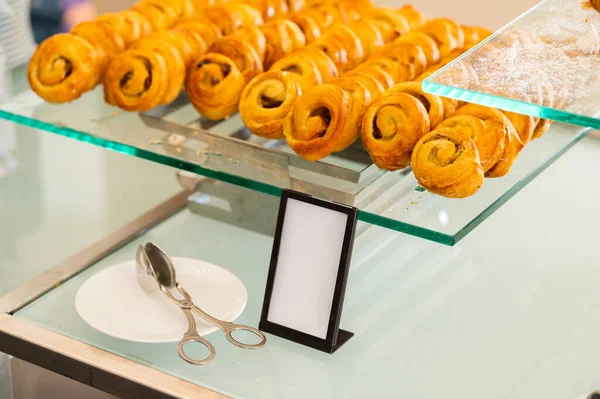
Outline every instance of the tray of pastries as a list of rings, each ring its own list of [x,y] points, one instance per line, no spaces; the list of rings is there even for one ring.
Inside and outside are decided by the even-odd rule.
[[[207,120],[222,120],[238,115],[251,134],[271,140],[285,140],[290,149],[306,161],[313,162],[360,144],[378,168],[393,171],[411,167],[416,179],[425,189],[441,196],[463,198],[475,194],[487,178],[499,178],[507,174],[516,157],[528,142],[543,135],[550,123],[546,120],[498,110],[425,93],[420,82],[491,35],[485,28],[462,25],[448,18],[427,18],[410,4],[395,8],[378,7],[367,0],[256,0],[220,2],[204,0],[141,0],[129,9],[76,25],[71,32],[56,35],[42,42],[29,63],[28,77],[32,89],[48,103],[70,102],[101,85],[105,102],[128,112],[147,112],[158,106],[171,104],[184,91],[197,113]]]

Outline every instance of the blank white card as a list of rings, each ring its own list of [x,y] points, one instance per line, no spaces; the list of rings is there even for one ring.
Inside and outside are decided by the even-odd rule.
[[[347,214],[288,198],[286,206],[284,222],[280,239],[279,255],[267,319],[269,321],[319,338],[326,339],[343,244],[348,218]]]

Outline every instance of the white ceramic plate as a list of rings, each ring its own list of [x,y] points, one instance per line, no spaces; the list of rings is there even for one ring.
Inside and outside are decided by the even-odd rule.
[[[137,281],[135,261],[132,260],[107,268],[88,279],[80,288],[75,299],[76,310],[86,323],[100,332],[119,339],[147,343],[157,343],[178,342],[188,327],[185,315],[178,306],[172,303],[159,291],[148,294],[139,285]],[[242,282],[232,273],[218,266],[192,259],[173,257],[178,282],[192,297],[194,303],[211,315],[224,321],[233,321],[240,315],[247,303],[247,291]],[[200,335],[205,335],[217,330],[216,326],[211,325],[196,317],[198,331]]]

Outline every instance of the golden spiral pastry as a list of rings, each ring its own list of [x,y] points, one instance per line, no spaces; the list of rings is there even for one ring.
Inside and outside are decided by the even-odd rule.
[[[214,120],[220,120],[233,114],[237,109],[239,100],[242,92],[245,87],[247,82],[233,60],[224,55],[216,53],[208,53],[199,59],[197,63],[190,68],[186,80],[186,90],[190,101],[203,117]]]
[[[504,151],[504,138],[505,132],[500,129],[489,129],[483,120],[471,115],[457,115],[446,119],[438,125],[437,129],[447,129],[456,130],[469,136],[474,142],[478,150],[481,164],[484,174],[493,167],[500,159]]]
[[[96,20],[96,23],[105,24],[114,32],[119,35],[124,43],[125,47],[127,47],[132,43],[144,36],[150,34],[152,31],[152,26],[145,16],[135,11],[131,10],[125,10],[118,13],[110,13],[99,16]]]
[[[440,97],[432,94],[426,93],[422,90],[422,85],[417,82],[406,82],[395,85],[388,90],[387,89],[386,94],[405,93],[414,97],[422,103],[426,110],[427,110],[431,129],[435,129],[438,124],[444,120],[445,115],[442,101]]]
[[[355,32],[347,26],[341,23],[334,23],[322,37],[321,40],[326,41],[338,41],[346,52],[347,56],[348,62],[344,69],[349,70],[354,68],[360,64],[365,58],[365,52],[361,40]]]
[[[415,8],[411,4],[407,4],[397,10],[400,14],[404,16],[408,23],[411,30],[417,29],[426,23],[426,19],[423,14],[422,14]]]
[[[383,94],[387,89],[375,78],[369,75],[363,74],[357,74],[350,76],[351,80],[361,84],[368,91],[371,102]]]
[[[503,152],[498,162],[491,167],[486,173],[486,177],[500,177],[506,175],[509,171],[514,161],[524,146],[510,120],[499,110],[474,104],[467,104],[456,111],[455,115],[469,115],[474,116],[484,121],[489,135],[496,137],[496,133],[489,133],[493,129],[497,129],[503,133]]]
[[[376,8],[367,16],[372,19],[373,19],[382,34],[383,40],[387,43],[391,42],[398,37],[410,31],[410,25],[406,17],[399,12],[394,10],[383,8]]]
[[[309,47],[311,49],[315,49],[324,53],[334,62],[336,69],[340,72],[345,72],[349,70],[349,66],[350,62],[347,52],[342,42],[334,38],[327,38],[323,36],[321,38],[313,42]]]
[[[185,30],[193,32],[199,35],[203,40],[207,46],[209,46],[222,36],[220,29],[214,24],[202,18],[191,18],[179,21],[175,26],[175,30]]]
[[[384,88],[386,90],[394,85],[395,82],[392,76],[380,67],[371,65],[372,66],[362,66],[357,68],[345,75],[345,76],[349,77],[353,77],[358,75],[367,76],[372,78],[380,83]]]
[[[464,35],[464,39],[463,48],[468,49],[472,48],[473,47],[478,43],[480,42],[478,30],[475,28],[470,26],[462,25],[461,27]]]
[[[462,48],[464,43],[464,35],[460,26],[451,20],[439,18],[441,19],[435,19],[428,22],[419,29],[419,31],[424,33],[431,37],[436,43],[440,52],[441,58],[447,55],[456,48]]]
[[[159,53],[150,51],[129,50],[116,57],[108,68],[104,77],[104,94],[106,102],[129,111],[147,111],[158,105],[168,103],[167,93],[169,88],[169,74],[166,60]]]
[[[343,138],[345,124],[350,100],[347,92],[338,86],[331,84],[323,84],[309,89],[297,100],[292,111],[284,121],[284,134],[290,147],[299,155],[305,159],[312,161],[318,160],[330,154],[338,148]]]
[[[414,146],[420,138],[429,132],[430,126],[427,111],[421,102],[411,95],[400,93],[381,96],[369,105],[363,118],[361,129],[361,137],[364,147],[369,153],[374,163],[380,168],[390,170],[402,169],[410,164],[410,157]]]
[[[28,79],[31,87],[37,94],[48,102],[57,103],[69,102],[80,97],[85,92],[94,88],[101,78],[101,72],[97,52],[93,45],[83,38],[70,34],[60,34],[49,37],[39,45],[28,66]]]
[[[306,40],[306,43],[311,43],[316,40],[320,37],[322,33],[321,29],[319,25],[313,17],[306,14],[298,13],[291,16],[292,21],[299,27],[305,36]]]
[[[368,106],[372,101],[371,94],[365,85],[359,80],[351,78],[340,78],[330,83],[343,89],[349,96],[347,115],[344,124],[343,130],[339,142],[332,152],[338,152],[345,149],[357,140],[360,136],[362,119]]]
[[[169,28],[180,18],[188,16],[192,16],[184,14],[184,8],[182,2],[176,1],[146,0],[142,0],[135,4],[131,9],[145,16],[156,31],[165,30]]]
[[[283,139],[283,124],[285,119],[291,111],[297,99],[301,93],[298,81],[294,74],[288,72],[274,71],[268,71],[257,76],[248,84],[242,93],[239,104],[239,113],[244,123],[253,134],[272,139]]]
[[[168,71],[166,76],[155,75],[154,79],[166,79],[168,82],[168,90],[161,102],[164,104],[169,103],[176,99],[181,92],[185,78],[186,72],[185,61],[182,55],[182,50],[177,46],[180,44],[178,40],[173,40],[173,36],[169,35],[163,35],[168,32],[157,32],[151,35],[145,37],[133,44],[129,50],[138,50],[150,53],[156,53],[162,56],[166,62]]]
[[[403,42],[398,42],[384,46],[378,53],[378,55],[386,57],[396,62],[398,70],[398,78],[397,82],[412,81],[424,71],[427,65],[427,59],[422,49],[418,46],[414,44]]]
[[[304,0],[293,0],[289,1],[285,0],[247,0],[246,3],[261,11],[264,21],[286,17],[290,14],[296,13],[306,6]]]
[[[266,52],[266,39],[259,27],[252,25],[244,25],[239,28],[235,30],[231,36],[246,42],[252,46],[257,53],[261,61],[264,60]]]
[[[536,125],[533,132],[532,139],[536,139],[541,137],[549,128],[551,124],[551,121],[546,119],[540,119]]]
[[[176,28],[168,32],[171,32],[177,35],[186,42],[189,48],[189,52],[182,54],[187,68],[201,55],[207,52],[208,46],[204,40],[201,35],[196,32],[186,29]]]
[[[383,37],[376,23],[368,18],[363,18],[359,21],[354,21],[349,24],[349,28],[357,35],[361,42],[363,49],[365,59],[369,57],[377,49],[383,47],[384,43]]]
[[[259,26],[263,24],[263,20],[260,11],[246,4],[240,3],[223,3],[204,8],[201,12],[201,15],[217,26],[223,35],[230,35],[238,28],[243,25],[250,25]]]
[[[156,41],[160,41],[174,47],[179,53],[183,61],[186,68],[207,50],[205,47],[201,53],[196,52],[196,47],[197,43],[192,41],[184,31],[176,30],[169,30],[167,31],[157,32],[147,36],[132,45],[131,48],[138,48],[146,46],[148,44],[141,44]]]
[[[251,45],[246,42],[230,36],[219,39],[212,44],[208,51],[211,53],[218,53],[226,56],[234,62],[246,81],[248,82],[263,71],[262,63],[257,53]]]
[[[319,70],[322,77],[323,82],[326,82],[339,76],[339,72],[335,64],[325,53],[320,50],[316,48],[304,48],[306,49],[301,49],[293,53],[293,54],[301,56],[309,59],[314,62]]]
[[[396,43],[408,43],[413,44],[419,47],[423,52],[425,56],[427,66],[431,66],[438,63],[441,58],[438,46],[434,40],[429,36],[424,33],[417,31],[411,31],[406,34],[401,36],[394,41]]]
[[[412,154],[411,163],[415,177],[422,186],[429,191],[439,195],[451,198],[464,198],[475,194],[483,184],[484,174],[480,162],[478,151],[474,142],[469,136],[456,129],[445,129],[435,130],[421,138],[416,145]]]
[[[71,31],[71,33],[85,39],[95,47],[100,65],[101,70],[104,71],[113,58],[125,49],[125,43],[123,38],[105,24],[94,21],[78,23]]]
[[[310,16],[319,27],[321,31],[323,31],[335,22],[340,22],[347,23],[348,19],[343,10],[333,4],[322,3],[318,4],[311,4],[297,13],[303,16]]]
[[[263,68],[268,69],[277,61],[285,56],[290,54],[294,51],[303,47],[306,45],[306,39],[299,27],[290,20],[276,20],[265,23],[261,28],[267,42]]]
[[[535,118],[531,116],[510,112],[506,111],[502,111],[507,117],[510,121],[514,127],[522,143],[525,145],[529,143],[533,137],[535,128],[536,127]]]
[[[403,81],[406,74],[400,64],[393,60],[382,55],[378,55],[361,64],[360,68],[378,68],[386,72],[392,79],[394,83],[397,82]]]
[[[283,58],[276,62],[270,69],[272,71],[288,72],[296,75],[302,89],[306,89],[313,86],[323,83],[323,79],[318,67],[315,62],[299,53],[294,53]]]

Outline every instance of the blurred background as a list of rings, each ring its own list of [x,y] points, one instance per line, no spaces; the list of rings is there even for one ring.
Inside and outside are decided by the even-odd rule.
[[[464,24],[480,25],[493,30],[498,29],[537,3],[537,0],[497,0],[493,1],[465,0],[444,1],[438,0],[416,0],[412,2],[417,8],[430,17],[442,16],[452,18]],[[32,23],[37,43],[46,37],[61,30],[67,30],[78,22],[90,19],[100,13],[121,10],[133,4],[135,0],[32,0]],[[397,7],[408,2],[399,0],[373,0],[378,4],[385,6]],[[20,2],[26,2],[23,0],[11,0]],[[0,0],[10,2],[10,0]]]

